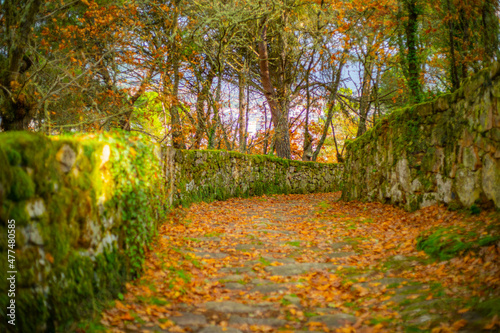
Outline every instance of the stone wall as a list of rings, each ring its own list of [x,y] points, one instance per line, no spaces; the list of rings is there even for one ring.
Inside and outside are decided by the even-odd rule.
[[[437,203],[443,203],[455,208],[482,205],[500,208],[500,63],[495,63],[489,70],[485,70],[463,82],[462,87],[454,93],[441,96],[437,100],[396,111],[380,121],[369,131],[346,146],[346,153],[343,199],[388,202],[413,210]]]
[[[156,221],[161,207],[160,197],[162,188],[161,168],[150,146],[133,136],[96,135],[52,138],[22,132],[0,133],[0,248],[2,255],[0,266],[2,272],[17,271],[15,285],[15,300],[16,326],[7,325],[7,287],[7,280],[2,278],[0,300],[1,326],[6,325],[10,331],[27,332],[65,330],[65,324],[74,318],[90,316],[98,299],[114,296],[121,290],[124,281],[138,274],[144,255],[143,244],[149,242],[154,234]],[[8,241],[7,234],[8,224],[15,225],[15,244]],[[15,261],[7,263],[7,250],[15,250]],[[140,217],[135,211],[142,205]]]
[[[140,274],[145,249],[154,235],[156,224],[170,207],[202,200],[221,200],[231,197],[278,193],[304,193],[340,190],[343,166],[291,161],[265,156],[256,156],[220,151],[180,151],[169,148],[161,148],[139,136],[127,134],[110,134],[65,136],[48,138],[44,136],[21,132],[0,133],[0,250],[3,258],[0,262],[0,271],[16,270],[16,326],[7,326],[10,331],[27,332],[67,330],[67,324],[78,318],[91,316],[97,301],[116,296],[126,280]],[[15,256],[14,269],[8,267],[7,252],[10,248],[7,235],[8,224],[15,219]],[[0,317],[6,318],[8,312],[7,279],[1,279]],[[3,319],[0,326],[8,325]]]
[[[340,191],[341,187],[343,168],[343,164],[328,164],[294,161],[260,155],[247,155],[234,152],[201,150],[195,151],[184,150],[182,151],[169,148],[165,151],[166,157],[167,193],[171,205],[186,204],[194,201],[205,200],[224,200],[231,197],[281,193],[306,193]]]

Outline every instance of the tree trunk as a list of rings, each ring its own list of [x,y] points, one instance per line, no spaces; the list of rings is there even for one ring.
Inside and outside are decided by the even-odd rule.
[[[274,126],[275,126],[275,146],[278,157],[289,159],[291,158],[289,129],[287,109],[281,109],[277,96],[270,77],[268,53],[267,48],[267,26],[264,21],[261,34],[261,39],[258,43],[259,51],[259,63],[261,80],[264,90],[264,94],[269,105]]]
[[[249,106],[250,102],[249,97],[250,99],[250,94],[249,85],[247,85],[246,90],[247,88],[246,97],[246,101],[245,120],[245,133],[244,148],[244,152],[248,151],[247,150],[248,131],[249,119],[249,111],[250,107]]]
[[[215,74],[211,69],[205,81],[202,83],[202,87],[201,91],[198,95],[196,104],[197,122],[196,132],[195,134],[193,146],[194,149],[200,149],[201,141],[203,137],[203,134],[206,130],[206,117],[204,111],[205,102],[207,101],[208,97],[209,89],[211,88],[212,84]],[[201,75],[200,77],[200,81],[203,81]]]
[[[3,102],[0,106],[0,115],[2,119],[1,127],[5,130],[27,130],[35,112],[24,94],[18,94],[14,97],[13,91],[20,82],[21,76],[31,65],[31,60],[25,55],[33,26],[35,25],[36,17],[40,10],[43,0],[32,0],[27,2],[23,7],[21,13],[18,13],[18,6],[17,1],[7,0],[3,2],[3,16],[5,27],[5,39],[7,43],[8,51],[8,58],[6,66],[0,71],[0,83],[3,87],[0,91]]]
[[[419,9],[417,4],[417,0],[405,0],[405,4],[408,12],[408,18],[405,29],[406,33],[407,54],[408,74],[408,82],[411,92],[413,102],[418,103],[421,101],[421,87],[419,78],[420,76],[420,66],[418,57],[417,44],[418,23]]]
[[[335,129],[333,123],[334,122],[330,122],[331,128],[332,130],[332,134],[335,146],[336,152],[337,163],[343,163],[344,161],[343,157],[341,152],[339,152],[338,146],[336,138]]]
[[[172,146],[177,149],[186,149],[184,137],[182,132],[182,128],[181,121],[178,110],[179,106],[178,105],[178,94],[180,77],[179,74],[179,61],[180,60],[176,59],[173,65],[174,73],[174,82],[173,86],[172,95],[173,101],[170,108],[171,125],[172,141]]]
[[[266,155],[267,153],[269,141],[268,140],[268,136],[267,117],[267,110],[264,104],[264,136],[265,134],[263,145],[263,154]],[[270,127],[269,125],[269,129],[270,131]]]
[[[367,129],[366,126],[366,122],[370,106],[371,85],[372,77],[373,62],[370,56],[368,54],[366,61],[364,65],[364,70],[362,88],[362,93],[360,103],[359,111],[359,115],[360,119],[358,125],[357,137],[358,137],[365,133]]]
[[[245,77],[246,73],[244,73],[245,67],[243,70],[239,72],[238,76],[239,82],[238,80],[239,86],[239,116],[238,120],[239,136],[239,150],[241,153],[245,153],[246,139],[246,132],[245,134],[246,124],[245,118],[246,102],[245,94],[246,82]]]
[[[309,64],[306,74],[306,114],[304,126],[304,133],[303,150],[302,161],[309,161],[312,159],[313,155],[312,140],[312,136],[309,132],[309,121],[310,107],[311,103],[310,98],[309,76],[313,63],[314,57],[312,57]]]
[[[329,97],[330,105],[327,115],[327,119],[323,128],[322,135],[314,152],[312,159],[314,161],[316,161],[319,154],[326,139],[328,130],[329,123],[332,121],[333,115],[334,104],[335,100],[338,90],[340,82],[342,72],[345,62],[344,58],[339,62],[339,67],[335,75],[332,75],[333,86],[330,92],[330,99]],[[344,54],[348,51],[344,50]]]
[[[500,41],[499,37],[500,23],[496,14],[499,10],[499,5],[498,0],[486,0],[483,2],[483,6],[481,10],[482,26],[482,35],[481,33],[483,47],[485,48],[485,55],[488,62],[496,58],[499,59],[500,57]]]
[[[454,91],[460,88],[460,82],[458,72],[458,66],[456,58],[455,48],[454,31],[454,25],[452,21],[451,16],[448,20],[448,34],[450,53],[450,70],[452,86],[452,90]],[[451,14],[452,10],[450,0],[447,0],[446,5],[447,3],[448,14]]]

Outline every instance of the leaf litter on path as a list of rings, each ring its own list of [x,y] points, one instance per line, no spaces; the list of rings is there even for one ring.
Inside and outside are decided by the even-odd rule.
[[[100,322],[111,332],[302,332],[311,331],[338,332],[461,332],[494,331],[500,328],[498,319],[500,286],[499,241],[500,228],[498,212],[483,212],[478,215],[449,211],[439,206],[433,206],[411,213],[392,206],[375,203],[339,202],[340,193],[322,194],[266,196],[220,202],[194,204],[188,209],[179,209],[160,228],[157,242],[149,252],[142,277],[128,284],[122,300],[115,300],[115,306],[104,311]],[[447,254],[446,261],[435,256],[441,252]]]

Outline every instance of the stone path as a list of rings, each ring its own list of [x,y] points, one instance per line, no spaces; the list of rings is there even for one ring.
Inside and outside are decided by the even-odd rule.
[[[402,276],[399,272],[410,271],[421,262],[415,257],[396,255],[389,258],[371,259],[369,250],[360,246],[360,240],[334,237],[336,228],[350,228],[345,223],[340,226],[335,220],[347,216],[355,217],[356,212],[332,211],[331,206],[338,198],[338,193],[320,195],[266,197],[196,205],[174,225],[164,225],[160,233],[160,243],[149,259],[144,277],[129,287],[129,291],[118,305],[104,314],[103,321],[112,331],[127,332],[198,332],[202,333],[277,332],[325,332],[346,329],[342,332],[425,331],[444,322],[450,325],[464,319],[456,331],[473,332],[486,322],[483,316],[476,313],[458,313],[460,305],[437,284],[432,282],[427,283]],[[124,310],[132,314],[133,320],[123,320]],[[116,321],[118,314],[122,320]]]

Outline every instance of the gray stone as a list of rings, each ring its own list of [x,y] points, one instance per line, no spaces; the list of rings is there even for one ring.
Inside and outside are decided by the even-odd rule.
[[[290,302],[290,303],[295,305],[300,307],[301,301],[299,297],[295,297],[290,295],[286,295],[282,298],[286,301]]]
[[[395,294],[401,294],[405,293],[414,292],[424,291],[429,289],[428,286],[422,285],[409,285],[401,286],[401,285],[396,288],[393,290],[397,293]]]
[[[264,247],[262,245],[250,244],[239,244],[234,248],[237,250],[244,250],[248,251]]]
[[[430,192],[428,193],[424,193],[423,196],[422,201],[420,205],[421,208],[427,207],[433,205],[437,203],[437,200],[438,194],[434,192]]]
[[[411,321],[412,324],[419,325],[425,324],[433,321],[439,318],[437,315],[425,314],[424,314],[412,320]]]
[[[452,198],[452,193],[451,191],[452,187],[452,183],[451,179],[447,178],[446,177],[443,181],[443,178],[440,173],[436,175],[437,191],[437,195],[439,200],[444,202],[448,204],[449,203],[451,202]]]
[[[406,300],[408,296],[407,294],[399,294],[392,296],[390,299],[383,302],[382,303],[382,304],[386,304],[391,302],[396,303],[400,303]]]
[[[418,179],[414,179],[412,183],[411,184],[411,191],[414,192],[422,191],[423,187],[421,183]]]
[[[371,283],[379,283],[382,285],[388,285],[396,283],[400,283],[398,284],[405,282],[405,281],[408,282],[409,280],[402,278],[397,278],[387,277],[389,278],[384,278],[376,280],[371,281]]]
[[[296,232],[284,230],[265,229],[264,229],[260,229],[255,231],[266,233],[278,234],[291,235],[296,233]]]
[[[343,313],[336,313],[338,314],[326,315],[316,316],[309,319],[309,322],[317,322],[325,324],[328,328],[336,328],[341,327],[347,324],[352,324],[356,322],[356,317],[352,315]]]
[[[231,290],[245,290],[246,288],[246,286],[240,283],[234,282],[228,282],[224,284],[225,288]]]
[[[264,294],[268,294],[273,293],[286,291],[287,289],[287,287],[279,284],[268,284],[264,285],[256,286],[249,291],[251,292],[258,292]]]
[[[295,264],[291,264],[280,266],[269,266],[264,269],[274,275],[283,276],[290,276],[303,274],[311,271],[325,269],[331,269],[336,266],[328,263],[299,263]]]
[[[82,234],[81,232],[80,240],[81,244],[86,247],[96,246],[98,244],[101,237],[101,225],[93,220],[87,215],[83,224]]]
[[[245,277],[243,275],[235,274],[233,275],[231,275],[220,278],[220,281],[235,282],[244,280]]]
[[[113,234],[109,231],[107,231],[104,235],[99,243],[95,252],[96,255],[103,253],[104,250],[107,250],[108,252],[113,251],[113,249],[117,247],[116,245],[118,240],[118,236],[114,234]]]
[[[489,155],[485,155],[483,159],[482,185],[483,190],[487,198],[493,201],[496,207],[500,207],[500,161],[494,159]]]
[[[336,250],[337,250],[350,245],[349,243],[343,242],[335,242],[333,243],[332,243],[328,245],[331,249]]]
[[[26,240],[32,244],[41,246],[44,245],[44,241],[40,231],[39,224],[35,222],[34,223],[28,224],[22,231]]]
[[[410,304],[411,305],[406,306],[405,311],[406,312],[419,310],[417,311],[425,311],[422,309],[429,309],[434,307],[441,301],[437,299],[433,299],[431,300],[426,300]]]
[[[205,258],[218,259],[222,259],[227,257],[229,255],[224,253],[210,252],[198,252],[194,254],[198,257]]]
[[[279,224],[270,222],[268,219],[266,222],[255,223],[254,225],[260,227],[279,226]]]
[[[403,189],[404,191],[409,192],[411,191],[411,187],[410,182],[411,181],[410,174],[410,169],[408,164],[408,160],[406,158],[402,158],[397,162],[396,167],[396,171],[399,183]]]
[[[220,242],[221,240],[221,238],[219,237],[215,237],[216,236],[212,237],[197,237],[196,239],[200,241],[211,242],[211,241],[216,242]]]
[[[336,253],[327,253],[326,256],[330,258],[341,258],[348,257],[356,255],[356,253],[354,252],[338,252]]]
[[[277,263],[287,264],[291,264],[296,263],[295,259],[291,258],[276,258],[268,256],[262,256],[263,259],[269,261],[270,263],[279,262]]]
[[[473,204],[475,200],[479,198],[479,194],[476,190],[476,173],[464,168],[457,169],[456,178],[456,190],[460,201],[464,206],[469,207]]]
[[[69,172],[73,166],[76,160],[76,154],[72,148],[68,145],[64,144],[59,150],[56,155],[56,158],[59,163],[60,170],[65,173]]]
[[[255,278],[251,280],[251,283],[255,285],[272,284],[276,283],[275,282],[268,280],[259,278]]]
[[[208,326],[197,332],[200,333],[241,333],[243,332],[239,330],[234,328],[228,327],[222,328],[224,327],[218,326]]]
[[[178,317],[174,317],[170,318],[178,325],[183,326],[197,326],[206,325],[207,323],[205,316],[191,313],[183,313],[182,316]]]
[[[399,186],[400,185],[396,184],[395,185],[391,187],[390,193],[391,203],[395,204],[399,203],[403,201],[403,195],[402,191],[399,190]]]
[[[244,273],[248,275],[252,275],[253,273],[252,268],[250,267],[225,267],[218,270],[222,273],[233,273],[240,274]]]
[[[231,316],[228,323],[231,325],[241,325],[245,324],[252,325],[262,325],[274,327],[278,327],[282,326],[286,324],[286,320],[275,318],[257,318],[241,317],[236,315],[232,315],[234,316]]]
[[[105,145],[103,148],[100,158],[100,164],[99,168],[102,168],[109,160],[111,152],[110,147],[109,145]]]
[[[39,199],[33,199],[27,202],[26,207],[27,210],[30,217],[31,218],[36,218],[42,216],[45,212],[46,211],[45,207],[44,202],[42,199],[38,198]]]
[[[205,303],[205,309],[213,311],[227,313],[253,313],[261,309],[254,307],[240,303],[231,301],[225,301],[219,302],[214,301]]]

